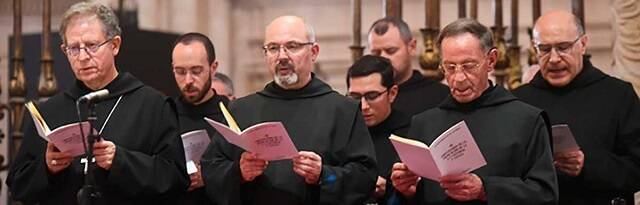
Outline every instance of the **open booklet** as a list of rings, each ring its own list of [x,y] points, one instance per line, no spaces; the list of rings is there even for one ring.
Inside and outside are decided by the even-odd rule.
[[[487,164],[485,159],[478,147],[465,122],[461,121],[447,130],[434,140],[430,147],[422,142],[397,136],[392,134],[389,138],[397,152],[402,162],[408,166],[409,170],[420,176],[437,181],[443,176],[454,174],[468,173]]]
[[[228,142],[240,147],[245,150],[256,154],[259,158],[270,161],[286,159],[290,159],[297,155],[298,151],[289,136],[284,126],[281,122],[265,122],[254,125],[242,131],[241,131],[236,122],[224,105],[220,103],[220,107],[229,126],[228,126],[205,117],[205,120],[223,136]]]
[[[552,126],[553,153],[557,153],[562,152],[579,150],[580,148],[576,141],[574,136],[571,131],[569,126],[566,124],[557,124]]]
[[[57,128],[52,131],[46,123],[42,116],[33,103],[28,101],[25,105],[33,120],[37,131],[40,137],[41,137],[48,142],[52,143],[56,148],[62,152],[67,152],[76,157],[85,154],[85,150],[81,133],[81,125],[86,137],[88,135],[91,124],[87,121],[79,123],[76,122],[64,125]]]
[[[183,144],[185,154],[187,173],[190,174],[197,172],[197,167],[196,165],[200,163],[202,156],[206,150],[211,141],[209,136],[206,130],[202,129],[200,130],[196,130],[188,132],[182,134],[181,137]]]

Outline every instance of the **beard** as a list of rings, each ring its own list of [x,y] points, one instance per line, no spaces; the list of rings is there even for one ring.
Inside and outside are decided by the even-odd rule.
[[[188,102],[194,104],[201,101],[206,95],[207,93],[211,88],[212,80],[210,76],[209,78],[205,83],[202,88],[199,89],[191,84],[190,84],[186,86],[182,89],[182,93],[183,99]],[[188,96],[183,93],[191,92],[193,91],[198,91],[198,94],[194,96]]]
[[[294,65],[292,65],[290,61],[281,61],[280,63],[276,65],[275,72],[274,76],[273,76],[275,83],[281,87],[286,88],[290,87],[292,85],[297,84],[299,80],[299,76],[295,72]],[[289,74],[284,75],[280,74],[279,70],[283,70],[284,69],[290,70]]]
[[[284,88],[286,88],[298,82],[299,79],[297,73],[292,73],[285,75],[281,75],[277,73],[274,76],[274,80],[276,84]]]

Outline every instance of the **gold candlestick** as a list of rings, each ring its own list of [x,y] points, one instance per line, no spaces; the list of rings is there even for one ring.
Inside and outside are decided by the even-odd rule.
[[[458,0],[458,18],[466,18],[466,0]]]
[[[470,3],[470,14],[471,18],[477,20],[478,18],[478,0],[471,0]]]
[[[509,60],[506,54],[507,50],[507,46],[504,38],[504,34],[506,29],[503,25],[502,20],[502,0],[495,0],[494,2],[495,22],[495,26],[491,28],[493,32],[494,43],[497,49],[498,53],[498,59],[495,66],[494,73],[493,73],[496,79],[496,84],[499,85],[504,86],[506,81],[507,73],[507,69],[509,66]]]
[[[362,57],[364,48],[361,44],[361,0],[352,0],[353,23],[352,32],[353,30],[353,44],[349,47],[351,51],[352,57],[352,62],[356,61]]]
[[[518,30],[519,26],[518,21],[518,0],[512,0],[511,7],[511,37],[508,50],[507,51],[507,56],[509,60],[508,76],[507,87],[510,89],[515,89],[521,85],[522,73],[520,62],[520,47],[518,44]]]
[[[536,51],[534,47],[532,31],[533,27],[529,27],[527,30],[528,34],[530,38],[529,48],[527,49],[528,53],[528,62],[527,60],[528,65],[534,65],[538,64],[538,60],[536,55]],[[532,3],[532,18],[533,22],[532,25],[534,25],[541,14],[541,7],[540,0],[533,0]]]
[[[13,64],[13,72],[9,82],[9,98],[11,110],[9,119],[11,123],[10,127],[11,131],[9,139],[9,159],[11,162],[13,156],[18,148],[23,135],[21,130],[23,119],[23,111],[26,94],[26,83],[24,71],[24,61],[22,49],[22,33],[21,4],[21,0],[13,0],[14,22],[14,46],[12,62]],[[18,142],[14,143],[14,138]]]
[[[42,44],[43,46],[41,64],[41,71],[39,80],[38,91],[38,95],[41,99],[39,100],[45,100],[49,97],[53,95],[57,92],[57,83],[55,77],[53,73],[53,59],[51,53],[50,43],[51,41],[50,36],[51,14],[51,0],[43,0],[43,21]]]
[[[396,17],[402,19],[402,0],[383,0],[384,7],[385,11],[384,16],[389,16]]]
[[[424,50],[419,57],[419,61],[420,65],[424,72],[425,77],[438,81],[442,80],[444,78],[444,74],[440,68],[439,70],[440,56],[440,52],[435,43],[437,39],[439,33],[440,21],[440,0],[427,0],[425,3],[425,16],[426,28],[420,29],[423,38],[423,42]]]

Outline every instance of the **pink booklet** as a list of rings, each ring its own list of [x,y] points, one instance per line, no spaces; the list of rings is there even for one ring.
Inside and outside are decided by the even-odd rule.
[[[389,138],[397,152],[402,162],[408,166],[409,170],[420,176],[437,181],[443,176],[454,174],[468,173],[487,164],[485,159],[477,145],[465,122],[461,121],[447,130],[432,142],[431,146],[428,146],[421,141],[400,137],[392,134]]]
[[[200,130],[196,130],[188,132],[181,134],[181,139],[182,139],[185,156],[187,171],[188,175],[197,172],[197,168],[195,165],[200,163],[202,156],[206,150],[211,141],[209,136],[206,130],[202,129]]]
[[[35,106],[32,102],[27,102],[25,106],[31,115],[38,133],[46,141],[51,143],[59,150],[63,152],[68,152],[75,157],[85,154],[83,140],[80,126],[84,132],[84,136],[87,137],[90,130],[90,123],[86,121],[79,123],[76,122],[64,125],[52,130],[48,126]]]
[[[229,142],[247,151],[257,154],[259,158],[270,161],[286,159],[290,159],[297,155],[298,151],[289,136],[284,126],[281,122],[265,122],[254,125],[242,131],[241,131],[236,122],[221,102],[220,105],[226,120],[230,124],[228,126],[205,117],[205,120],[214,128]]]
[[[558,124],[552,126],[553,153],[554,152],[555,153],[571,151],[579,150],[581,148],[580,147],[577,143],[574,136],[571,131],[570,127],[566,124]]]

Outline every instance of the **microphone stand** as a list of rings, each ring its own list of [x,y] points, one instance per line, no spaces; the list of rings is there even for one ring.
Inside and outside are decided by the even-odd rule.
[[[86,168],[85,170],[84,183],[83,187],[78,191],[77,197],[79,205],[88,205],[97,204],[97,199],[101,198],[102,194],[99,187],[96,183],[93,175],[93,171],[95,167],[95,163],[93,160],[93,145],[99,138],[99,133],[95,133],[93,128],[96,123],[97,117],[95,107],[96,109],[96,104],[89,100],[87,103],[88,107],[89,115],[87,119],[90,125],[89,134],[87,137],[87,143],[85,146]],[[84,142],[84,133],[82,130],[82,126],[80,126],[81,132]],[[79,103],[77,105],[79,109]]]

